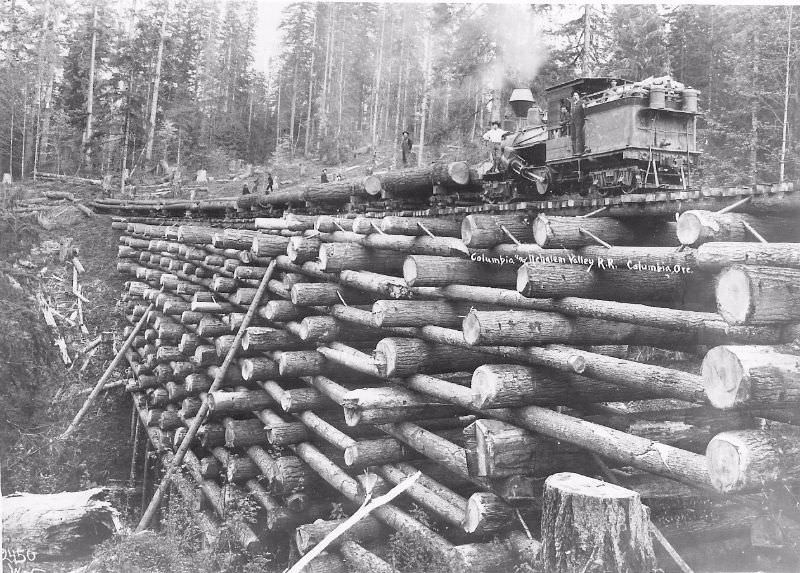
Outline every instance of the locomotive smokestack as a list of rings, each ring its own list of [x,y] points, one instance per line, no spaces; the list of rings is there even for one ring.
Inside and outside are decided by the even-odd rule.
[[[510,97],[509,102],[516,116],[520,118],[525,118],[529,109],[533,106],[534,100],[531,90],[526,88],[519,88],[514,89]]]

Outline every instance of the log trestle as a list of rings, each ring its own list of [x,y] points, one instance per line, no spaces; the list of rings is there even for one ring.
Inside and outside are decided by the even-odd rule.
[[[670,568],[640,498],[662,507],[683,507],[688,500],[728,498],[723,508],[747,499],[741,493],[790,487],[800,478],[795,409],[800,397],[800,358],[786,345],[800,335],[798,244],[755,244],[744,223],[763,232],[771,219],[752,215],[734,217],[689,211],[677,225],[663,217],[643,222],[631,218],[530,216],[522,213],[446,217],[294,215],[256,219],[246,228],[128,222],[120,239],[118,270],[130,276],[123,305],[132,325],[155,303],[126,356],[136,377],[128,385],[149,435],[167,455],[206,400],[212,408],[192,446],[184,480],[195,480],[207,507],[224,516],[226,500],[249,494],[258,504],[270,534],[257,536],[240,523],[230,530],[251,551],[279,532],[292,533],[300,553],[305,553],[340,522],[330,520],[331,501],[343,502],[347,510],[422,471],[405,494],[446,531],[439,535],[392,503],[377,509],[317,559],[323,569],[392,569],[369,549],[393,531],[418,536],[452,570],[490,571],[525,561],[552,570],[575,570],[598,558],[608,570]],[[413,199],[431,183],[470,186],[459,165],[451,164],[408,174],[284,191],[265,202],[339,202],[351,196]],[[208,392],[270,261],[278,267],[220,390]],[[527,523],[541,518],[542,544],[531,537]],[[592,479],[610,474],[619,485],[599,487]],[[761,518],[752,528],[766,540],[769,522]],[[505,545],[483,543],[498,533],[509,539]],[[663,533],[685,544],[678,527]],[[778,224],[776,236],[791,235]],[[182,480],[178,491],[192,491]]]

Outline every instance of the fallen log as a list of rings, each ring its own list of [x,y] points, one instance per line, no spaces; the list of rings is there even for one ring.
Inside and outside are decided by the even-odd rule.
[[[91,550],[93,546],[112,536],[121,526],[117,511],[107,499],[111,491],[106,488],[94,488],[90,490],[41,495],[22,493],[2,497],[3,562],[7,562],[6,552],[21,551],[31,567],[36,567],[37,557],[60,559],[66,556],[76,556]]]

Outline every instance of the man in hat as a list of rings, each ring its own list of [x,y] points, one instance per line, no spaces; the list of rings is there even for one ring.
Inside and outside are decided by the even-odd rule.
[[[400,143],[401,153],[401,158],[403,166],[407,166],[409,160],[411,155],[411,150],[413,145],[409,135],[409,131],[402,131],[402,138]]]
[[[493,164],[492,171],[499,171],[499,166],[501,151],[501,146],[503,135],[507,132],[501,129],[501,125],[499,121],[491,121],[491,129],[483,135],[483,140],[487,142],[490,148],[491,159]]]

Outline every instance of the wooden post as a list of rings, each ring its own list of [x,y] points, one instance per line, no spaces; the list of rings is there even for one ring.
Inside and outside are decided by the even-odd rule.
[[[649,516],[637,493],[606,482],[602,482],[582,475],[570,473],[559,473],[549,477],[545,483],[542,519],[542,543],[541,554],[543,570],[551,572],[571,572],[588,570],[623,571],[653,571],[657,565],[650,535]]]
[[[58,438],[62,440],[67,438],[73,434],[96,398],[102,391],[111,375],[125,357],[126,353],[131,346],[134,339],[145,323],[150,313],[155,308],[155,303],[151,303],[140,319],[111,363],[96,384],[94,388],[68,427]]]

